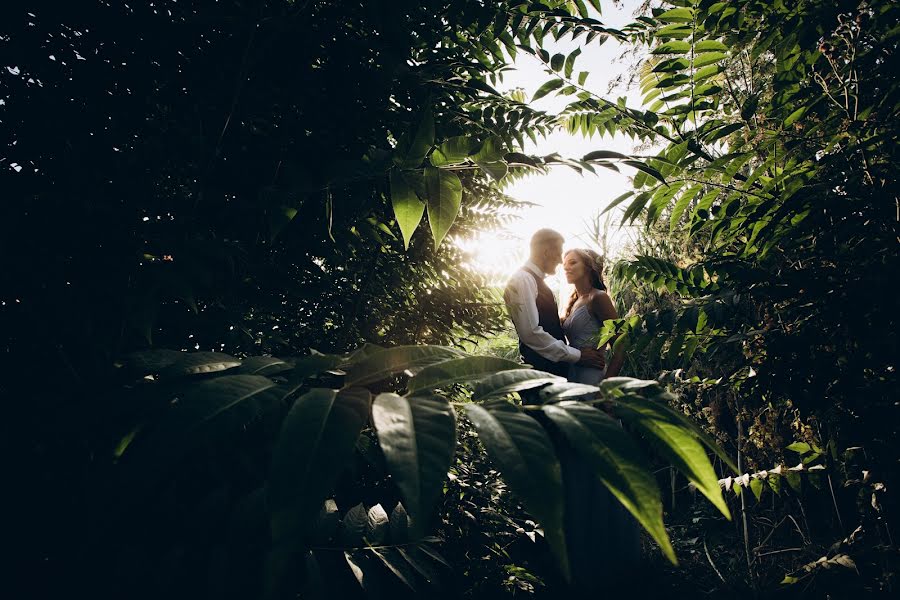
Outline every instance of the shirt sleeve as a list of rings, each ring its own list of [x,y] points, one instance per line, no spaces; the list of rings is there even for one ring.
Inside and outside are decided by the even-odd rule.
[[[545,331],[539,324],[539,317],[536,303],[537,293],[537,285],[532,276],[520,270],[510,280],[504,292],[504,301],[520,341],[543,357],[553,362],[561,362],[574,363],[581,359],[581,353],[579,349],[568,346],[564,340],[558,340]]]

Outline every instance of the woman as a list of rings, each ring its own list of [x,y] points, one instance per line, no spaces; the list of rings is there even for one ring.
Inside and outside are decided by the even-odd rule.
[[[554,436],[560,458],[565,490],[565,529],[574,590],[578,596],[589,597],[619,589],[629,584],[629,575],[633,575],[639,567],[640,553],[639,529],[635,520],[601,482],[565,438]],[[575,287],[562,322],[569,344],[576,347],[593,346],[604,320],[616,318],[617,314],[602,279],[602,260],[597,253],[586,249],[573,249],[565,253],[563,265],[567,280]],[[625,353],[616,351],[605,370],[571,364],[568,380],[580,383],[597,384],[606,376],[616,376],[621,368]]]
[[[564,255],[563,266],[567,281],[575,286],[563,319],[563,327],[570,346],[578,347],[593,346],[596,342],[596,338],[604,320],[617,318],[617,314],[602,279],[602,258],[595,252],[588,249],[572,249]],[[577,365],[571,365],[568,378],[570,381],[589,384],[596,384],[604,378],[617,376],[624,360],[624,352],[615,352],[605,370]]]

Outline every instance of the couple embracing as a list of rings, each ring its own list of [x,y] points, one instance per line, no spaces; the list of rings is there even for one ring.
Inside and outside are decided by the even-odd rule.
[[[594,251],[585,249],[572,249],[563,254],[564,237],[552,229],[541,229],[532,236],[530,247],[530,259],[509,281],[504,294],[504,300],[518,335],[520,351],[525,362],[537,369],[549,372],[579,383],[595,384],[604,378],[618,375],[624,358],[623,352],[615,353],[607,367],[605,363],[605,352],[596,348],[594,340],[604,320],[616,318],[616,311],[603,283],[601,258]],[[554,296],[544,281],[545,276],[553,274],[561,262],[568,282],[576,287],[561,318]]]
[[[594,384],[618,374],[624,360],[623,352],[615,352],[606,366],[605,350],[596,349],[596,337],[604,320],[618,317],[603,282],[601,258],[592,250],[574,249],[563,254],[564,237],[551,229],[540,229],[531,238],[530,260],[510,280],[504,293],[504,299],[519,338],[519,347],[524,361],[537,369],[565,377],[572,382]],[[565,437],[551,428],[550,433],[560,464],[564,496],[564,528],[571,575],[573,597],[595,597],[599,592],[623,591],[639,568],[640,556],[639,528],[635,520],[602,483]],[[575,287],[562,318],[551,290],[544,282],[544,277],[554,273],[561,263],[567,279]]]

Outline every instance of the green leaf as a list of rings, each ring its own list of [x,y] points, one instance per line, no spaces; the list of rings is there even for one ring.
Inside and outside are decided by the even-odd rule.
[[[666,407],[661,406],[659,402],[631,395],[617,406],[617,415],[640,431],[654,444],[664,457],[684,473],[687,478],[730,520],[730,512],[721,492],[716,474],[696,433],[679,419],[675,418]]]
[[[788,127],[802,117],[807,112],[807,107],[803,106],[793,111],[784,121],[784,126]]]
[[[395,216],[404,240],[404,247],[408,250],[411,237],[421,221],[425,208],[425,204],[421,202],[413,189],[406,180],[399,169],[393,168],[390,173],[391,199]]]
[[[668,54],[686,54],[690,52],[691,48],[690,43],[683,41],[678,40],[674,41],[670,41],[660,45],[653,49],[652,53],[653,55]]]
[[[457,383],[470,382],[501,371],[527,368],[523,364],[492,356],[468,356],[442,362],[426,367],[409,380],[407,388],[410,394],[424,390],[431,390],[448,386]]]
[[[600,388],[592,385],[571,382],[565,381],[566,382],[555,383],[543,388],[539,390],[538,394],[541,400],[546,403],[555,402],[569,398],[581,396],[590,394],[593,395],[600,392]]]
[[[566,83],[560,79],[554,79],[541,85],[530,100],[535,101],[560,88]]]
[[[292,370],[293,366],[289,363],[281,359],[269,356],[258,356],[246,358],[242,360],[240,366],[235,373],[246,374],[265,375],[269,376],[286,371]]]
[[[424,345],[410,345],[387,348],[374,348],[358,357],[353,357],[341,367],[347,372],[346,385],[366,385],[377,382],[412,368],[421,367],[466,355],[461,352],[447,347]]]
[[[630,157],[624,154],[618,152],[606,150],[599,150],[590,152],[582,157],[582,160],[587,161],[615,158],[616,159],[629,159]]]
[[[347,511],[342,521],[341,534],[341,540],[343,544],[350,546],[358,546],[363,543],[368,521],[368,513],[361,502]]]
[[[559,72],[564,66],[565,57],[562,53],[557,53],[551,58],[550,65],[554,71]]]
[[[648,174],[663,183],[666,183],[664,176],[659,171],[643,162],[635,160],[625,160],[624,163]]]
[[[255,375],[226,375],[189,384],[179,391],[177,400],[169,403],[159,420],[144,427],[140,431],[129,434],[134,440],[123,440],[124,447],[117,452],[128,461],[131,469],[148,484],[164,473],[189,447],[198,432],[210,426],[236,430],[278,402],[282,397],[271,379]]]
[[[786,447],[786,449],[797,453],[802,456],[812,450],[811,446],[807,443],[803,442],[794,442]]]
[[[166,379],[224,371],[241,365],[241,361],[227,354],[216,352],[182,352],[174,361],[159,372],[160,379]]]
[[[414,528],[421,535],[442,490],[442,486],[453,458],[456,442],[456,414],[446,399],[436,396],[419,396],[403,397],[389,392],[376,397],[372,409],[373,421],[389,472],[401,493]]]
[[[550,383],[564,382],[564,378],[541,371],[530,369],[517,369],[502,372],[489,376],[476,383],[473,389],[472,401],[479,401],[490,398],[502,396],[512,393],[534,388]]]
[[[723,71],[723,67],[719,65],[709,65],[702,68],[695,72],[694,76],[694,80],[695,84],[697,84],[704,80],[717,74]]]
[[[577,402],[564,402],[557,405],[545,405],[542,410],[572,444],[576,451],[594,471],[596,475],[610,491],[648,532],[660,546],[664,555],[674,564],[678,563],[664,526],[662,500],[655,478],[639,448],[619,424],[600,410]]]
[[[677,226],[688,205],[696,196],[702,190],[703,186],[698,184],[685,191],[680,197],[673,208],[670,217],[670,233],[673,233]]]
[[[402,556],[396,548],[388,547],[380,549],[372,548],[368,550],[375,555],[391,573],[401,581],[407,587],[415,593],[416,590],[413,584],[415,577],[408,563]]]
[[[477,404],[465,404],[467,415],[475,426],[480,439],[492,460],[497,466],[509,488],[521,499],[527,511],[543,526],[548,544],[556,557],[565,576],[569,578],[568,560],[563,529],[563,491],[560,465],[549,437],[538,422],[506,402],[489,410]]]
[[[584,85],[589,75],[589,71],[583,71],[579,73],[578,79],[578,83],[581,87],[582,86]]]
[[[426,155],[433,145],[435,136],[435,128],[433,114],[431,108],[427,107],[422,113],[414,134],[408,132],[400,141],[395,151],[394,163],[405,168],[415,168],[420,167]]]
[[[693,10],[689,8],[673,8],[662,13],[656,17],[657,20],[668,23],[691,22],[694,17]]]
[[[761,480],[753,477],[750,481],[749,486],[757,501],[759,501],[761,497],[763,491],[764,485]]]
[[[348,460],[352,457],[357,439],[368,418],[370,410],[370,393],[363,388],[351,388],[340,391],[316,388],[297,399],[285,419],[273,450],[272,461],[267,493],[273,539],[277,542],[305,538],[316,515]]]
[[[175,350],[163,349],[149,349],[151,350],[140,351],[128,354],[121,361],[121,367],[132,376],[139,377],[159,372],[180,360],[186,354]],[[220,358],[226,355],[220,354]]]
[[[703,40],[694,44],[694,50],[696,53],[717,52],[728,52],[728,47],[723,43],[716,40]]]
[[[299,357],[293,359],[293,370],[290,375],[289,379],[293,382],[305,380],[307,378],[335,368],[341,363],[340,357],[333,355],[328,355],[316,353],[310,355]]]
[[[390,527],[391,539],[394,544],[408,542],[410,538],[409,531],[410,527],[408,514],[402,502],[398,502],[391,513],[390,520]]]
[[[443,166],[448,164],[459,163],[463,161],[470,155],[473,150],[473,144],[471,139],[466,136],[456,136],[445,141],[432,154],[430,158],[432,166]]]
[[[377,504],[367,511],[366,528],[365,538],[372,544],[380,544],[384,542],[388,533],[389,519],[387,513],[380,504]]]
[[[564,74],[566,78],[571,78],[573,71],[576,58],[581,54],[581,48],[577,48],[569,54],[565,61]]]
[[[453,172],[429,166],[425,170],[425,180],[428,193],[427,205],[428,217],[436,247],[439,246],[458,215],[462,196],[462,184],[458,176]]]
[[[498,181],[504,177],[509,169],[504,159],[503,143],[501,139],[496,136],[492,136],[486,140],[479,151],[471,157],[476,163],[480,167],[491,176]]]
[[[728,55],[724,53],[715,53],[711,52],[697,56],[694,61],[694,68],[698,69],[718,62],[727,59]]]
[[[628,191],[619,196],[612,201],[601,213],[601,215],[604,214],[634,195],[634,191]]]

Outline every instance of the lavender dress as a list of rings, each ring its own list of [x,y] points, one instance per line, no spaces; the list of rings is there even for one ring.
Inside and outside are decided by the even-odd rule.
[[[565,530],[574,586],[578,591],[591,595],[627,584],[627,578],[638,570],[640,558],[640,545],[639,526],[632,516],[598,479],[584,461],[560,435],[557,439],[565,491]],[[570,345],[574,347],[594,346],[601,326],[584,305],[572,312],[563,324]],[[605,370],[571,365],[568,378],[571,382],[597,385],[605,375]]]

